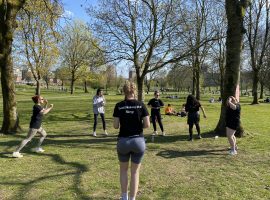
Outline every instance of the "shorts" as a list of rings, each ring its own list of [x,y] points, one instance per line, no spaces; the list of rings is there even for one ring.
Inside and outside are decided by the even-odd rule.
[[[240,121],[239,120],[235,120],[233,121],[227,121],[226,123],[226,127],[227,127],[233,130],[237,130],[237,129],[240,125]]]
[[[144,137],[119,137],[118,139],[117,148],[118,158],[120,162],[128,162],[130,159],[131,157],[131,162],[135,163],[136,164],[140,164],[144,155],[145,150],[146,148],[145,141]]]
[[[200,115],[199,112],[188,112],[188,117],[187,124],[191,125],[199,123],[200,119]]]

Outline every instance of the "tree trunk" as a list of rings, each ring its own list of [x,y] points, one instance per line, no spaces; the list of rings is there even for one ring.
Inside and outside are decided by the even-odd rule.
[[[197,82],[196,81],[196,71],[194,66],[193,69],[193,73],[192,86],[192,95],[196,96],[195,95],[196,87]]]
[[[253,70],[253,83],[252,90],[253,96],[253,100],[252,104],[256,104],[260,103],[258,101],[258,91],[259,75],[259,71],[257,70]]]
[[[85,93],[89,93],[88,90],[87,85],[87,81],[84,81],[84,91]]]
[[[201,87],[200,80],[200,64],[198,60],[196,58],[196,71],[195,69],[196,73],[196,99],[199,100],[200,100],[200,92],[201,88],[200,85]]]
[[[15,94],[14,74],[13,69],[13,65],[11,55],[13,38],[13,34],[16,27],[15,28],[16,23],[15,22],[17,13],[22,7],[25,2],[24,0],[19,1],[0,1],[0,59],[1,81],[3,100],[3,121],[2,125],[1,132],[5,134],[10,134],[15,133],[22,130],[19,125],[19,120],[17,110],[17,104]]]
[[[215,129],[216,133],[222,136],[226,136],[226,126],[225,122],[226,110],[226,101],[229,96],[235,96],[236,92],[236,88],[239,83],[240,73],[240,57],[242,49],[243,33],[243,17],[242,11],[246,9],[241,6],[239,0],[226,0],[226,11],[228,22],[227,34],[226,45],[227,52],[226,53],[226,66],[224,84],[224,94],[222,98],[222,103],[220,117],[219,121]],[[242,136],[244,132],[243,128],[241,124],[237,131],[237,136]]]
[[[71,81],[70,90],[70,94],[73,94],[74,93],[74,89],[75,77],[75,73],[76,72],[72,73]]]
[[[35,94],[38,95],[40,95],[40,80],[36,80],[36,90]]]
[[[138,101],[139,101],[143,102],[144,100],[144,80],[143,82],[144,78],[142,77],[137,76],[137,83],[138,97]]]
[[[263,99],[264,97],[264,85],[261,81],[260,83],[260,87],[261,85],[260,90],[260,99]]]

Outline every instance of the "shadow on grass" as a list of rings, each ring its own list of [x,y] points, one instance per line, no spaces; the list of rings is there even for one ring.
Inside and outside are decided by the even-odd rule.
[[[209,155],[224,155],[224,152],[228,150],[222,149],[216,149],[214,150],[197,150],[185,151],[181,151],[167,150],[161,151],[155,155],[168,159],[169,159],[181,157],[193,157]]]
[[[81,178],[82,174],[88,171],[88,167],[85,165],[75,162],[68,162],[63,159],[60,155],[56,154],[48,154],[42,153],[44,154],[33,154],[33,155],[42,157],[46,156],[51,158],[53,161],[59,165],[67,165],[76,170],[73,172],[66,172],[66,173],[63,171],[59,173],[55,174],[49,174],[45,176],[39,177],[35,179],[28,181],[24,181],[18,182],[20,181],[4,182],[0,182],[0,184],[6,186],[17,185],[21,187],[20,191],[16,194],[15,192],[14,197],[15,200],[17,196],[21,198],[19,199],[28,199],[26,195],[34,186],[40,182],[45,181],[52,179],[57,179],[66,176],[74,176],[73,181],[72,188],[78,197],[76,199],[86,200],[90,200],[91,198],[87,196],[80,186],[81,186]]]

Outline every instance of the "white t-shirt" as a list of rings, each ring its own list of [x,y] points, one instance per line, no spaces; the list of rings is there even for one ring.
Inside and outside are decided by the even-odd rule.
[[[105,103],[105,99],[104,96],[99,96],[95,95],[93,98],[93,110],[94,114],[104,113],[105,111],[104,107]]]

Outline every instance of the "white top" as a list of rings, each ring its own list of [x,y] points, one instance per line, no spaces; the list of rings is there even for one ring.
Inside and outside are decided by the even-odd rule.
[[[93,98],[93,110],[94,114],[104,113],[105,111],[104,107],[105,103],[105,99],[104,96],[99,96],[95,95]]]

